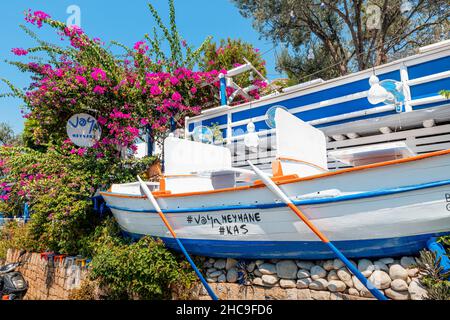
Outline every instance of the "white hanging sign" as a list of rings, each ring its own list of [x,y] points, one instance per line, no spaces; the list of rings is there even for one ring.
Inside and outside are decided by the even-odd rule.
[[[68,121],[66,127],[67,133],[71,141],[76,145],[80,147],[91,147],[100,139],[101,135],[101,129],[97,122],[95,118],[90,115],[82,113],[84,114],[76,114],[71,117]]]

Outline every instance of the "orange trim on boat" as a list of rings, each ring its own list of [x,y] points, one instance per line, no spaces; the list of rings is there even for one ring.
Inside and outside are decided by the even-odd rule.
[[[166,182],[165,178],[161,178],[159,181],[160,185],[159,190],[160,192],[165,191],[166,191]]]
[[[282,166],[281,165],[281,161],[279,160],[274,160],[272,163],[272,171],[273,177],[276,177],[283,176]]]
[[[438,151],[407,158],[392,160],[384,162],[349,168],[342,169],[337,171],[332,171],[306,177],[301,177],[283,176],[287,178],[283,178],[276,182],[277,185],[281,185],[285,184],[324,178],[341,174],[359,171],[392,165],[410,162],[438,156],[450,154],[450,149]],[[240,191],[257,188],[266,187],[262,182],[251,186],[244,186],[204,191],[159,195],[158,198],[179,197],[184,197],[191,196],[212,194],[224,192]],[[145,196],[135,196],[115,194],[106,194],[101,192],[102,195],[124,198],[145,198]]]

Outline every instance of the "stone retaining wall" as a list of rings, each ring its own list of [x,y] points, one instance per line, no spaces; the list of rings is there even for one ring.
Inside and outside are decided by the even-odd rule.
[[[74,263],[70,263],[71,260],[67,259],[60,261],[46,260],[37,253],[27,253],[22,257],[23,265],[16,270],[22,273],[28,283],[29,287],[25,299],[30,300],[67,300],[73,291],[80,288],[88,273],[87,269],[80,266]],[[9,249],[7,255],[7,263],[16,262],[19,258],[19,251]]]
[[[201,258],[204,273],[209,283],[220,299],[229,300],[360,300],[374,299],[370,293],[347,269],[339,259],[322,261],[277,260],[238,261],[233,259],[223,259]],[[27,253],[23,258],[24,265],[18,269],[24,275],[30,287],[24,299],[41,300],[62,300],[69,299],[72,293],[80,289],[87,278],[88,269],[77,264],[68,263],[69,258],[62,261],[48,261],[36,253]],[[388,258],[373,260],[363,259],[353,262],[366,277],[389,298],[396,300],[420,300],[426,298],[427,292],[420,283],[420,275],[416,265],[416,257],[403,257],[399,259]],[[198,299],[203,300],[210,299],[200,282],[191,292],[190,299]],[[16,250],[8,250],[7,262],[16,262],[20,253]]]
[[[374,298],[356,277],[352,275],[339,259],[316,261],[282,260],[260,260],[242,263],[232,259],[213,259],[204,258],[203,267],[208,280],[219,293],[228,296],[254,299],[252,298],[311,299],[334,299]],[[399,300],[421,300],[427,298],[427,293],[425,289],[420,283],[421,276],[417,267],[417,261],[415,257],[403,257],[398,259],[388,258],[374,260],[362,259],[352,262],[362,273],[368,279],[390,299]],[[237,282],[248,285],[240,287],[253,287],[255,292],[250,295],[246,294],[237,294],[237,288],[228,284]]]

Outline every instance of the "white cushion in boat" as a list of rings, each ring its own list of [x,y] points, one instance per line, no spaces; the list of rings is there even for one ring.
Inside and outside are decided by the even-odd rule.
[[[310,176],[328,171],[327,164],[326,138],[322,131],[317,129],[281,108],[277,108],[275,116],[276,128],[277,154],[277,159],[281,161],[282,170],[284,175],[295,174],[301,177]]]

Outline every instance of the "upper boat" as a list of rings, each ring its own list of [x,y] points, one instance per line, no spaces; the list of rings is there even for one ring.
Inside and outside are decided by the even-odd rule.
[[[271,165],[271,178],[304,213],[348,258],[393,256],[414,254],[424,247],[429,238],[450,233],[450,149],[417,155],[406,143],[401,141],[355,147],[330,154],[327,150],[327,138],[324,132],[282,108],[277,108],[274,112],[276,149]],[[334,253],[320,241],[302,221],[248,169],[233,167],[232,153],[227,146],[207,144],[169,136],[164,142],[164,177],[157,183],[147,183],[161,208],[184,246],[191,254],[214,257],[297,259],[325,259],[334,257]],[[134,238],[146,235],[161,238],[168,247],[178,250],[178,246],[155,210],[142,191],[139,183],[112,185],[109,190],[101,193],[124,233]],[[329,170],[327,163],[330,156],[338,161],[346,164],[346,168]]]

